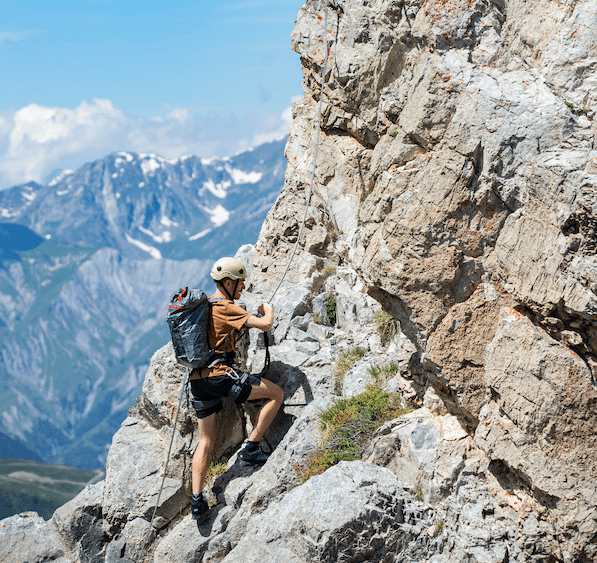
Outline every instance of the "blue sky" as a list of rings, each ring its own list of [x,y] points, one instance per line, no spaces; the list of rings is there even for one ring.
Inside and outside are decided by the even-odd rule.
[[[56,170],[75,167],[113,151],[155,152],[169,158],[191,154],[206,156],[231,154],[282,133],[288,125],[290,101],[302,93],[299,55],[290,50],[290,34],[302,1],[276,0],[169,2],[125,0],[105,0],[34,2],[0,0],[0,188],[29,180],[44,181]]]

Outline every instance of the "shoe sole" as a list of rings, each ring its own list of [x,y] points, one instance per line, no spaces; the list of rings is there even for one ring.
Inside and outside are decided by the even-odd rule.
[[[242,466],[249,467],[247,466],[259,467],[263,466],[266,462],[253,462],[241,460],[240,462]]]
[[[209,510],[199,515],[193,515],[192,513],[192,518],[198,523],[196,524],[201,524],[205,522],[209,518],[210,514]]]

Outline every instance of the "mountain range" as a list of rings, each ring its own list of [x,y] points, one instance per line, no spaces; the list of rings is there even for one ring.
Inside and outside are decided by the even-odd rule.
[[[282,189],[286,164],[284,153],[285,140],[272,142],[231,157],[206,159],[190,156],[170,161],[153,154],[115,153],[73,171],[64,171],[47,185],[28,183],[0,192],[0,453],[4,457],[24,457],[89,469],[103,467],[112,436],[136,400],[152,353],[170,339],[164,317],[169,297],[181,286],[212,288],[208,273],[216,257],[234,254],[240,245],[255,242],[265,216]]]

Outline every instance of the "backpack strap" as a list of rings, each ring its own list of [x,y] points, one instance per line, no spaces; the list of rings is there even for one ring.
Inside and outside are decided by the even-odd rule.
[[[213,354],[205,367],[211,368],[220,363],[224,363],[227,364],[232,362],[234,358],[234,352],[231,353],[226,350],[225,346],[229,339],[233,336],[236,331],[237,330],[233,328],[231,332],[227,335],[222,344],[224,348],[224,352],[221,354]],[[216,302],[223,301],[224,299],[220,297],[207,298],[210,304]]]

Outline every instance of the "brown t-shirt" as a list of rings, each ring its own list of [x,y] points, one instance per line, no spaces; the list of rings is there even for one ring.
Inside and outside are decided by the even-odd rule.
[[[227,299],[211,302],[211,316],[208,328],[208,338],[211,349],[216,353],[224,353],[224,345],[227,352],[233,352],[235,347],[236,336],[251,315],[232,301]],[[223,364],[219,364],[210,368],[202,368],[200,376],[196,370],[193,370],[190,380],[226,374],[226,366]],[[225,339],[234,328],[236,330],[235,334],[224,344]]]

